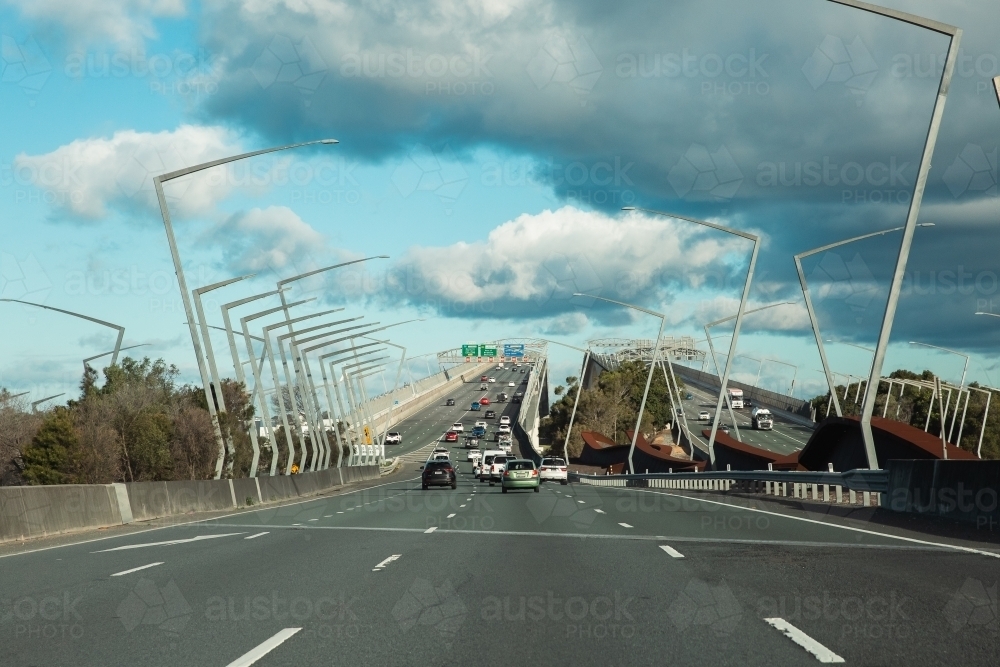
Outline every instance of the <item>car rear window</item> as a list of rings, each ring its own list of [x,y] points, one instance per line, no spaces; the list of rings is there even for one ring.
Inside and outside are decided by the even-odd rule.
[[[487,464],[492,464],[495,458],[495,456],[493,455],[489,455],[484,458],[484,463]]]
[[[508,470],[534,470],[534,464],[529,461],[511,461],[507,466]]]
[[[506,463],[509,459],[505,456],[496,456],[494,459],[494,463]]]
[[[442,461],[434,460],[427,463],[425,467],[428,468],[450,468],[452,464],[448,461]]]
[[[564,459],[553,458],[549,458],[542,461],[541,465],[546,466],[566,466]]]

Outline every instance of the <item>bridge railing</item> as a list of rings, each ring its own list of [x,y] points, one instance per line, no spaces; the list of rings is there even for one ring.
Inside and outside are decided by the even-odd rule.
[[[571,473],[570,479],[587,485],[600,486],[750,493],[805,499],[826,502],[871,505],[879,505],[889,488],[889,473],[885,470],[854,470],[845,472],[779,471],[725,471],[639,474],[629,475],[590,475]]]

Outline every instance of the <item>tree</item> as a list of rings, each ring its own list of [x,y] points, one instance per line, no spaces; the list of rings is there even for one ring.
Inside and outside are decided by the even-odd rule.
[[[79,453],[79,442],[73,423],[72,414],[68,408],[58,407],[49,412],[29,445],[23,452],[24,467],[23,476],[29,483],[38,485],[71,483],[75,481],[74,470],[75,460]]]
[[[28,447],[41,426],[43,419],[43,414],[31,412],[25,399],[20,397],[14,398],[13,394],[4,388],[0,388],[0,486],[9,485],[18,485],[24,482],[22,475],[24,465],[22,454],[24,448]]]

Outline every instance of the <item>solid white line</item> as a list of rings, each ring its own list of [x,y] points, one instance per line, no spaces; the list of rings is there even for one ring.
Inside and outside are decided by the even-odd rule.
[[[255,539],[255,538],[269,534],[269,532],[262,532],[243,538],[246,540]]]
[[[619,522],[618,526],[619,525],[625,528],[634,528],[630,524],[622,522]]]
[[[874,531],[801,517],[750,507],[744,507],[723,502],[710,500],[693,496],[641,489],[628,489],[632,491],[637,491],[681,498],[711,504],[793,520],[876,536],[919,544],[931,547],[956,550],[971,553],[988,556],[1000,559],[1000,553],[998,553],[956,545],[935,542]],[[601,487],[619,491],[619,487]]]
[[[765,622],[780,631],[787,637],[813,655],[819,662],[827,664],[836,663],[845,663],[844,659],[813,639],[797,628],[783,619],[775,617],[776,618],[764,618]]]
[[[673,558],[684,558],[683,554],[682,554],[668,545],[660,545],[660,548]]]
[[[286,628],[242,656],[227,665],[227,667],[248,667],[259,660],[271,651],[301,630],[301,628]]]
[[[426,534],[432,533],[437,530],[437,528],[436,526],[432,526],[424,531],[425,535]]]
[[[112,574],[109,576],[115,577],[124,575],[149,568],[164,564],[161,562],[156,562],[124,571]]]
[[[211,539],[241,535],[245,533],[228,533],[230,534],[207,535],[199,536],[192,538],[150,543],[130,544],[98,551],[91,553],[100,553],[157,546],[167,546],[179,544],[189,543]]]

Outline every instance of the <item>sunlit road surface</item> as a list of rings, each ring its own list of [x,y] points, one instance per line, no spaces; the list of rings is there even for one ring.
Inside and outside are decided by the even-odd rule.
[[[75,544],[0,558],[0,631],[4,665],[171,665],[224,667],[232,665],[496,665],[515,658],[519,664],[800,665],[839,663],[862,665],[996,665],[1000,627],[995,604],[1000,562],[994,547],[890,529],[868,520],[874,510],[857,510],[851,519],[828,516],[824,511],[717,494],[693,497],[664,491],[600,488],[578,484],[507,493],[471,478],[460,446],[450,446],[460,471],[458,487],[421,491],[415,462],[363,489],[186,524],[106,537],[91,532]],[[402,425],[404,458],[414,461],[459,417],[470,427],[475,413],[463,416],[479,386],[471,383],[455,394],[455,407],[435,406]]]

